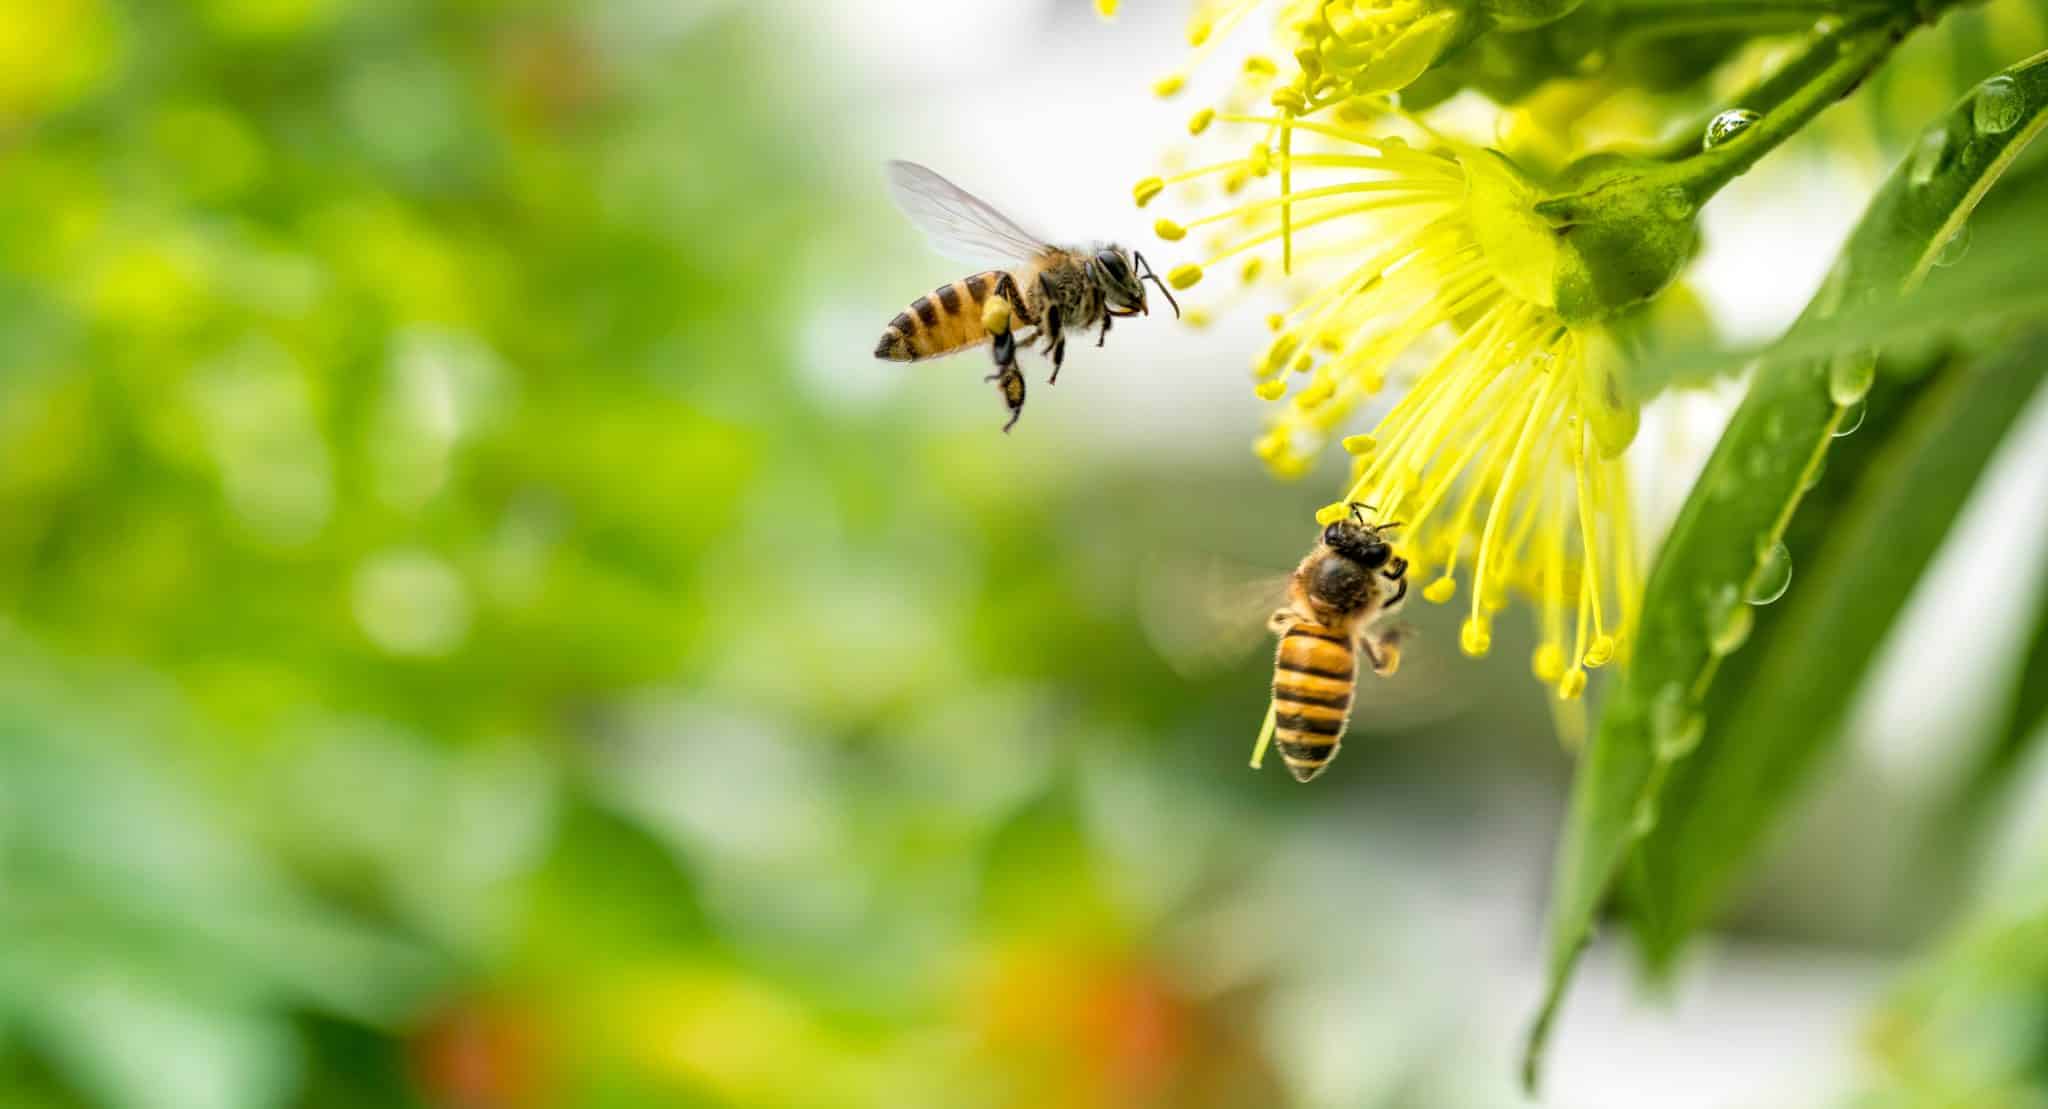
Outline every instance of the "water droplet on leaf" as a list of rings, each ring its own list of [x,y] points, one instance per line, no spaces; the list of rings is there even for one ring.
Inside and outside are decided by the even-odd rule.
[[[1962,224],[1941,247],[1933,260],[1933,265],[1945,267],[1957,264],[1967,252],[1970,241],[1970,229],[1968,224]]]
[[[1949,136],[1944,125],[1923,134],[1912,151],[1908,172],[1909,183],[1916,187],[1925,187],[1946,167],[1950,154]]]
[[[1649,794],[1640,798],[1632,814],[1631,829],[1633,835],[1638,838],[1645,837],[1655,830],[1658,819],[1658,811],[1655,798]]]
[[[1813,489],[1820,483],[1826,468],[1825,457],[1814,459],[1810,468],[1805,475],[1801,488],[1802,492]]]
[[[1860,400],[1847,407],[1833,433],[1834,437],[1839,438],[1851,435],[1861,427],[1867,413],[1867,402]]]
[[[1759,113],[1746,109],[1729,109],[1718,114],[1708,123],[1703,140],[1703,149],[1710,150],[1728,141],[1759,120]]]
[[[1876,363],[1875,353],[1868,351],[1855,351],[1837,356],[1829,365],[1828,387],[1830,397],[1837,406],[1847,407],[1863,400],[1874,382]]]
[[[2009,130],[2018,123],[2026,107],[2024,94],[2011,77],[2000,75],[1985,81],[1978,90],[1972,109],[1972,123],[1978,132],[1986,134],[1999,134]]]
[[[1650,723],[1654,749],[1659,759],[1669,761],[1683,757],[1696,747],[1704,729],[1704,720],[1700,713],[1689,711],[1683,689],[1678,682],[1668,682],[1658,691],[1651,704]]]
[[[1752,580],[1746,599],[1751,606],[1767,605],[1782,597],[1789,587],[1792,575],[1792,563],[1789,550],[1783,542],[1777,542],[1765,553]]]
[[[1743,604],[1737,587],[1731,583],[1715,591],[1707,606],[1706,623],[1710,650],[1717,655],[1728,655],[1739,649],[1746,640],[1753,626],[1753,614],[1749,607]]]

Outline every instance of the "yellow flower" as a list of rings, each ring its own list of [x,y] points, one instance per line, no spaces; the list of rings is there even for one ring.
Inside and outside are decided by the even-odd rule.
[[[1275,37],[1282,53],[1293,60],[1288,84],[1305,115],[1350,96],[1371,96],[1397,91],[1416,79],[1475,24],[1471,0],[1279,0],[1269,6],[1265,0],[1198,0],[1186,34],[1193,53],[1186,67],[1154,84],[1160,96],[1173,96],[1185,86],[1188,72],[1198,65],[1231,31],[1263,7],[1272,7]],[[1237,87],[1238,93],[1257,93],[1280,73],[1279,65],[1267,57],[1255,56],[1247,61]]]
[[[1327,152],[1296,153],[1286,160],[1292,180],[1279,191],[1185,223],[1189,235],[1221,228],[1208,261],[1179,268],[1196,274],[1219,261],[1299,237],[1295,258],[1324,276],[1273,321],[1275,336],[1253,365],[1259,395],[1279,402],[1256,452],[1283,476],[1303,473],[1330,439],[1341,435],[1352,477],[1341,501],[1367,504],[1377,521],[1401,523],[1397,541],[1426,600],[1468,605],[1459,642],[1473,656],[1490,649],[1492,617],[1516,593],[1535,602],[1540,635],[1531,668],[1564,699],[1583,691],[1587,668],[1601,666],[1624,650],[1634,623],[1638,586],[1622,452],[1633,437],[1636,406],[1622,393],[1618,350],[1601,324],[1562,318],[1553,283],[1561,272],[1554,237],[1532,213],[1537,191],[1499,154],[1435,139],[1425,148],[1335,122],[1219,116],[1219,121],[1288,129],[1335,141]],[[1344,435],[1346,420],[1398,371],[1414,383],[1367,435]],[[1193,173],[1233,172],[1228,162]]]

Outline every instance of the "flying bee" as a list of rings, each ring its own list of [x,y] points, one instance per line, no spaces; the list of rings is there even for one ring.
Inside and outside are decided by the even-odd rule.
[[[998,266],[950,283],[917,300],[890,323],[874,350],[878,360],[916,361],[943,356],[991,342],[996,371],[983,380],[994,381],[1011,414],[1003,429],[1007,433],[1019,418],[1025,399],[1025,381],[1015,362],[1018,343],[1039,342],[1054,368],[1049,384],[1056,382],[1066,353],[1066,333],[1101,325],[1096,346],[1103,346],[1114,319],[1150,313],[1144,281],[1155,282],[1179,316],[1177,301],[1140,253],[1109,244],[1060,248],[1025,230],[992,207],[925,167],[895,160],[887,165],[894,200],[941,254],[972,264]],[[1019,337],[1017,327],[1034,329]]]
[[[1400,628],[1390,622],[1407,595],[1406,560],[1395,555],[1384,534],[1400,524],[1366,524],[1361,504],[1353,502],[1350,517],[1327,525],[1316,547],[1298,565],[1288,582],[1288,605],[1274,612],[1266,626],[1279,637],[1272,688],[1273,739],[1288,769],[1297,781],[1310,781],[1334,759],[1351,715],[1361,653],[1377,675],[1392,676],[1400,662]]]

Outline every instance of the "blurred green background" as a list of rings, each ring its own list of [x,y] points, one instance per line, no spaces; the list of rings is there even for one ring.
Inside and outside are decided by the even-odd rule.
[[[1179,124],[1143,102],[1144,79],[1178,53],[1176,4],[1099,25],[1083,3],[1005,2],[948,38],[937,6],[339,0],[4,0],[0,36],[0,1106],[231,1109],[277,1106],[1190,1106],[1515,1105],[1510,1060],[1537,983],[1541,902],[1569,764],[1517,641],[1476,665],[1430,612],[1400,687],[1372,688],[1341,762],[1311,788],[1243,768],[1268,681],[1257,648],[1207,665],[1177,584],[1207,560],[1285,570],[1330,482],[1271,486],[1247,452],[1256,417],[1234,332],[1135,320],[1033,397],[1014,436],[972,364],[885,368],[867,355],[887,318],[958,268],[928,256],[882,195],[881,160],[922,156],[1039,216],[1084,193],[1102,220]],[[1887,876],[1835,861],[1915,796],[1910,784],[1851,767],[1748,896],[1703,988],[1667,1007],[1633,992],[1621,957],[1597,956],[1557,1061],[1557,1104],[1801,1104],[1854,1085],[1864,1011],[1943,918]],[[1975,75],[1925,64],[1835,136],[1867,184],[1889,146]],[[1000,114],[977,132],[982,90],[1057,114],[1047,142]],[[1977,32],[1926,48],[2018,54]],[[1805,254],[1815,282],[1835,242],[1819,232]]]

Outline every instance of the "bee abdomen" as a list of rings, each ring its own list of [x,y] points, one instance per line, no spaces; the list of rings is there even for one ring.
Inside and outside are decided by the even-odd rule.
[[[895,361],[915,361],[951,353],[984,342],[990,337],[982,324],[983,306],[995,287],[1001,271],[987,271],[950,283],[913,302],[909,309],[897,315],[885,331],[876,348],[876,358]]]
[[[1273,692],[1275,719],[1275,745],[1291,774],[1299,781],[1312,780],[1334,757],[1348,722],[1356,680],[1356,658],[1349,637],[1335,629],[1299,622],[1283,632],[1277,653]]]

